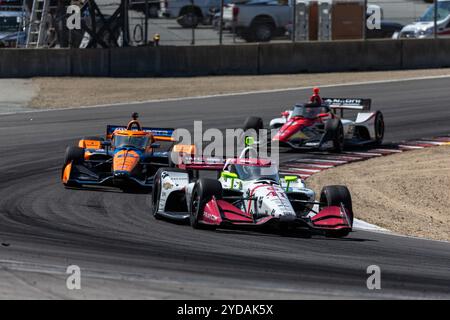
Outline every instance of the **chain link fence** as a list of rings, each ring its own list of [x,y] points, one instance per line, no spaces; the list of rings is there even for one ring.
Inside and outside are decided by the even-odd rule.
[[[127,14],[128,28],[114,39],[114,46],[171,45],[204,45],[231,44],[251,42],[272,42],[279,43],[297,41],[308,41],[382,38],[387,39],[444,37],[450,34],[450,0],[439,0],[436,7],[428,0],[324,0],[320,1],[290,0],[129,0]],[[30,11],[23,6],[23,0],[0,0],[0,46],[22,46],[26,40]],[[96,0],[95,2],[102,14],[107,18],[111,17],[121,4],[121,0]],[[63,24],[68,15],[67,12],[60,13],[55,23]],[[86,11],[81,18],[85,20],[91,11]],[[29,9],[34,0],[25,0]],[[59,2],[76,3],[65,0],[50,0]],[[438,28],[434,28],[435,15]],[[75,2],[81,5],[87,0]],[[55,26],[49,26],[49,30],[55,29]],[[99,19],[99,29],[103,20]]]

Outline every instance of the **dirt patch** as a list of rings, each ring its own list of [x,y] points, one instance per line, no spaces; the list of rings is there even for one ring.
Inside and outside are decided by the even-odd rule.
[[[307,180],[308,185],[319,191],[323,185],[341,184],[347,185],[352,195],[355,214],[356,217],[398,233],[440,240],[450,240],[450,146],[443,146],[407,152],[350,164],[320,172]]]
[[[313,74],[279,75],[257,76],[226,76],[179,78],[34,78],[32,82],[39,87],[39,93],[32,101],[30,106],[36,108],[61,108],[148,100],[217,94],[241,92],[257,90],[278,89],[296,87],[350,83],[354,82],[383,80],[390,79],[402,79],[416,77],[450,75],[450,69],[431,69],[429,70],[421,70],[374,72],[333,73]]]

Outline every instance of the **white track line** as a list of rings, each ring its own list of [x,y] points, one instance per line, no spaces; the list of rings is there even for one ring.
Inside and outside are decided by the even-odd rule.
[[[305,166],[308,168],[321,168],[326,169],[336,167],[333,165],[325,165],[313,164],[303,163],[300,165]],[[298,168],[296,167],[291,167],[294,168]]]
[[[287,169],[287,170],[295,172],[298,171],[302,171],[306,172],[317,173],[322,171],[324,170],[319,170],[303,168],[295,168],[289,167],[285,169]]]
[[[430,141],[418,141],[419,144],[430,144],[438,146],[445,145],[448,143],[444,142]]]
[[[277,89],[259,90],[240,92],[219,94],[198,96],[157,99],[126,102],[107,104],[101,104],[86,106],[73,107],[57,109],[48,109],[32,110],[12,112],[0,113],[0,115],[7,115],[21,113],[48,112],[50,111],[54,112],[57,111],[96,108],[101,108],[114,106],[133,105],[140,105],[152,103],[172,102],[188,100],[204,99],[235,96],[242,96],[256,94],[261,94],[285,92],[310,89],[315,86],[304,86],[302,87],[296,87]],[[441,79],[450,78],[450,75],[442,75],[438,76],[432,76],[414,77],[399,79],[366,81],[343,83],[345,84],[337,84],[321,85],[321,88],[325,88],[342,87],[375,84],[391,83],[426,80]]]
[[[422,149],[426,148],[422,146],[414,146],[410,145],[412,146],[406,145],[399,145],[400,148],[409,149]]]
[[[373,151],[381,152],[394,153],[400,153],[404,152],[402,150],[392,149],[374,149]]]
[[[337,160],[319,159],[301,159],[293,161],[295,163],[315,163],[315,162],[320,163],[325,163],[329,162],[332,163],[341,164],[348,163],[348,161],[341,160]]]
[[[344,154],[359,155],[364,156],[362,157],[367,156],[376,157],[384,155],[380,153],[364,152],[352,152],[348,151],[350,152],[343,152]]]

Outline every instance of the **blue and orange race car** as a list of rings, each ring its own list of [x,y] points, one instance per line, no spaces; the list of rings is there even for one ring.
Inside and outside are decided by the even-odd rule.
[[[163,128],[154,128],[142,127],[138,120],[138,113],[133,113],[131,121],[125,126],[107,125],[106,139],[99,137],[86,137],[80,140],[77,146],[71,146],[67,147],[61,175],[62,184],[67,187],[76,187],[97,185],[118,187],[124,190],[139,188],[151,188],[153,184],[153,178],[159,168],[171,166],[171,153],[195,154],[195,146],[176,144],[172,136],[175,129]],[[162,142],[168,146],[164,151],[160,151]]]

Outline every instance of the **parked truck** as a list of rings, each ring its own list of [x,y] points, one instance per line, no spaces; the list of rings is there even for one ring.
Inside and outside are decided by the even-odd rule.
[[[283,35],[286,31],[285,27],[292,21],[292,7],[288,1],[276,0],[249,0],[228,5],[224,8],[223,17],[225,25],[233,28],[237,35],[249,42],[265,42],[270,41],[274,36]]]
[[[160,16],[170,18],[176,18],[178,23],[184,28],[195,28],[200,23],[205,22],[211,20],[210,13],[210,8],[219,8],[221,4],[221,0],[161,0],[160,11],[159,10]]]

